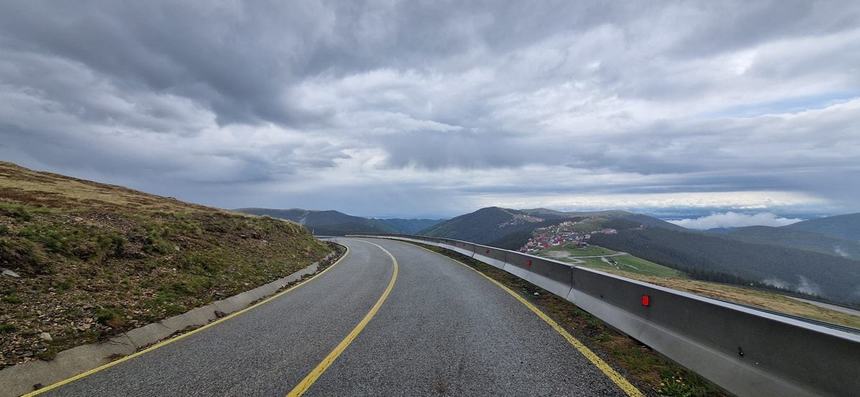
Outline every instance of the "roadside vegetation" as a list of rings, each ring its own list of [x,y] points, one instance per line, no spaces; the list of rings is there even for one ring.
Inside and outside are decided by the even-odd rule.
[[[324,257],[332,249],[316,240],[300,225],[268,218],[238,214],[138,192],[129,189],[30,170],[0,161],[0,272],[0,368],[33,359],[51,359],[58,352],[74,346],[106,339],[123,331],[144,325],[238,293],[288,275]]]
[[[860,329],[860,316],[829,309],[769,290],[695,279],[678,270],[663,266],[638,257],[593,245],[582,248],[567,246],[557,246],[538,251],[538,255],[614,274],[700,295],[819,321]],[[585,258],[581,257],[603,255],[598,258],[591,257]]]
[[[693,372],[683,367],[632,338],[618,331],[571,303],[511,274],[458,253],[434,246],[416,244],[462,262],[508,287],[535,305],[617,370],[648,396],[688,397],[693,396],[730,396],[727,392]]]

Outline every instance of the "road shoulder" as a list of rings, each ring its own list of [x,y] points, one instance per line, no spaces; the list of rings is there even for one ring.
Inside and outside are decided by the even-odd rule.
[[[643,393],[649,396],[729,396],[727,392],[693,372],[679,365],[645,345],[616,330],[573,304],[509,273],[455,252],[434,246],[408,242],[438,254],[446,256],[467,266],[507,288],[534,306],[581,342]]]

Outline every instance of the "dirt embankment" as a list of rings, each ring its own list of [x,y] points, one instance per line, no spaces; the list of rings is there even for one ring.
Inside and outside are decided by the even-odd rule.
[[[237,214],[134,191],[129,189],[30,170],[0,161],[0,273],[0,368],[33,359],[50,359],[59,351],[78,345],[102,340],[126,330],[147,324],[235,294],[288,275],[325,256],[331,249],[315,239],[300,225],[272,219]]]

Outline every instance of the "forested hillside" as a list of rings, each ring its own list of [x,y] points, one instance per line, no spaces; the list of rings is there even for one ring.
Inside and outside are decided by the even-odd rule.
[[[715,235],[750,243],[774,245],[811,251],[854,259],[860,259],[860,240],[847,240],[793,228],[783,227],[751,226],[714,232]]]
[[[614,235],[594,235],[591,242],[609,248],[630,253],[643,258],[693,274],[718,278],[721,274],[819,296],[833,301],[860,306],[860,262],[830,255],[778,246],[747,243],[704,234],[655,228],[648,228],[641,230],[624,230]]]
[[[854,213],[809,220],[793,224],[784,228],[816,233],[832,237],[833,238],[855,241],[860,241],[860,213]]]

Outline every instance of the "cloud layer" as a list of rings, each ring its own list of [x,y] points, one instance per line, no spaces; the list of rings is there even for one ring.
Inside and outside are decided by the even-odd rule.
[[[776,227],[788,225],[802,221],[803,219],[780,217],[772,213],[766,212],[751,214],[738,213],[730,212],[712,214],[704,217],[675,220],[670,220],[670,222],[683,227],[693,229],[702,229],[727,228],[753,226],[769,226]]]
[[[470,3],[373,1],[361,2],[136,2],[90,1],[68,3],[25,1],[0,5],[0,157],[29,166],[128,185],[145,190],[226,207],[253,206],[336,208],[364,215],[449,215],[490,204],[570,208],[671,207],[835,211],[859,210],[860,170],[860,4],[853,2],[759,1],[751,3],[505,2]]]

